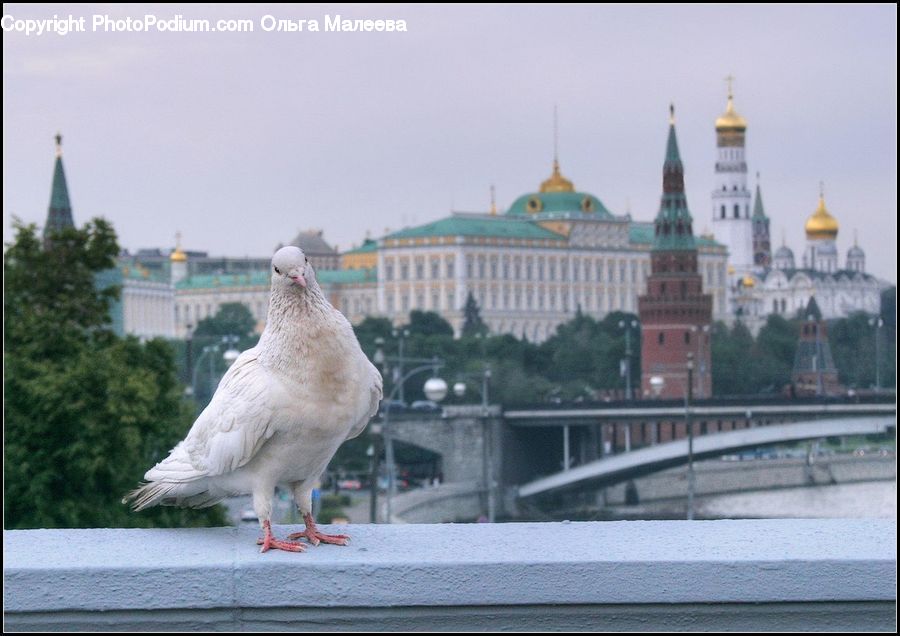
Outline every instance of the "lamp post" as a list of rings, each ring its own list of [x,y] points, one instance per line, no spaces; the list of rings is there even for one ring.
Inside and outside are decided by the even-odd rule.
[[[404,378],[404,350],[405,340],[410,334],[409,329],[392,329],[392,336],[398,339],[398,366],[395,378]],[[405,403],[404,380],[399,380],[399,397],[400,401]]]
[[[880,332],[885,320],[880,317],[874,317],[869,319],[869,325],[875,327],[875,388],[876,392],[880,392],[880,348],[879,344],[880,338]]]
[[[229,366],[239,357],[240,353],[234,346],[239,340],[239,336],[230,335],[222,337],[221,343],[204,346],[191,375],[191,394],[196,397],[197,381],[197,375],[201,367],[201,363],[204,357],[209,356],[209,372],[210,398],[215,393],[216,385],[215,362],[215,357],[208,354],[220,351],[220,344],[230,345],[223,354],[223,358]]]
[[[434,357],[429,364],[418,366],[406,373],[393,388],[385,402],[388,406],[384,410],[382,426],[382,432],[385,448],[385,461],[387,465],[388,477],[388,485],[386,493],[386,522],[391,524],[392,512],[392,498],[395,493],[395,466],[393,442],[390,427],[390,404],[394,396],[406,380],[419,373],[430,370],[434,374],[445,365],[444,361]],[[447,394],[447,385],[445,381],[437,377],[433,377],[426,382],[424,389],[427,398],[436,402],[441,401]],[[372,485],[370,504],[370,515],[375,505],[377,494],[377,468],[374,468],[375,478]],[[373,464],[377,467],[377,455],[373,460]]]
[[[637,328],[638,324],[637,320],[633,319],[629,321],[620,320],[618,324],[619,328],[625,330],[626,344],[624,373],[626,382],[626,399],[629,400],[633,399],[631,387],[631,356],[630,337],[631,329]],[[629,445],[626,432],[626,450]]]
[[[185,350],[186,366],[185,364],[186,372],[184,378],[186,382],[191,380],[193,376],[192,372],[193,370],[193,324],[189,323],[186,326],[186,336],[185,340],[186,346]],[[191,391],[193,392],[193,387],[191,387]]]
[[[482,388],[480,392],[482,400],[481,416],[483,433],[483,481],[487,495],[487,517],[489,522],[494,523],[496,516],[495,485],[494,480],[493,449],[492,436],[488,418],[489,404],[489,382],[492,374],[489,366],[486,366],[481,374]],[[455,395],[460,398],[464,397],[467,386],[464,382],[455,382],[453,389]]]
[[[702,352],[703,348],[704,339],[707,338],[710,331],[710,325],[701,325],[703,326],[692,325],[691,330],[698,339],[698,352],[699,362],[698,371],[699,375],[698,380],[698,393],[700,398],[711,397],[711,386],[709,392],[705,392],[704,375],[706,372],[706,359]]]
[[[692,384],[693,376],[693,353],[689,352],[687,355],[687,385],[685,393],[685,418],[688,440],[688,483],[687,506],[687,520],[693,520],[693,504],[695,483],[694,482],[695,478],[693,464],[693,430],[690,411],[690,404],[692,400],[693,388]]]
[[[665,380],[663,376],[655,375],[650,377],[649,382],[651,390],[655,399],[659,398],[665,386]],[[654,435],[653,444],[657,443],[659,439],[659,432],[660,422],[657,420],[655,429],[654,427]]]
[[[382,452],[382,425],[374,422],[371,426],[371,432],[373,437],[370,472],[370,523],[377,523],[377,496],[379,460]],[[384,376],[384,364],[386,359],[384,354],[383,347],[385,340],[381,336],[375,339],[376,350],[373,356],[373,362]]]

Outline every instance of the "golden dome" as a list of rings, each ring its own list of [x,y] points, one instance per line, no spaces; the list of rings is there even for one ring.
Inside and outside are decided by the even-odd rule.
[[[733,103],[733,96],[729,94],[725,113],[715,120],[716,131],[731,130],[738,130],[742,131],[746,129],[747,125],[746,119],[741,116],[735,111]]]
[[[572,182],[561,175],[559,168],[558,160],[554,159],[553,172],[551,176],[540,185],[540,192],[544,193],[551,192],[575,192],[574,187]]]
[[[181,245],[181,235],[180,231],[175,234],[176,241],[176,245],[174,250],[170,255],[170,262],[187,262],[187,257],[186,253],[182,250]]]
[[[753,277],[748,274],[743,277],[742,282],[742,286],[749,288],[755,287],[755,281]]]
[[[820,193],[819,203],[817,209],[808,219],[805,225],[805,229],[808,239],[835,239],[838,233],[839,227],[838,221],[829,213],[825,205],[824,196]]]

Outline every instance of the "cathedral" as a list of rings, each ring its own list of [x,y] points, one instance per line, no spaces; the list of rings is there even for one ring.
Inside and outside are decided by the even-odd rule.
[[[354,325],[368,316],[385,316],[398,325],[407,322],[410,310],[438,311],[460,334],[467,295],[472,294],[490,331],[542,342],[579,311],[599,319],[614,311],[637,313],[642,302],[652,304],[666,295],[667,273],[656,271],[660,247],[660,216],[654,223],[611,212],[596,195],[580,190],[562,174],[558,156],[554,151],[551,174],[535,191],[520,195],[502,212],[492,200],[490,211],[456,212],[431,222],[367,239],[360,247],[341,253],[327,243],[321,230],[301,231],[292,242],[305,250],[316,265],[318,280],[328,298]],[[807,242],[799,263],[785,243],[772,252],[769,218],[764,207],[758,175],[754,193],[749,189],[745,144],[747,120],[737,112],[730,81],[725,112],[715,122],[716,142],[715,187],[712,193],[712,233],[690,237],[692,256],[682,263],[685,252],[672,252],[683,268],[690,264],[692,295],[704,297],[704,318],[686,326],[692,334],[707,334],[712,321],[743,321],[755,334],[772,313],[794,319],[814,295],[824,319],[843,317],[860,310],[875,315],[880,309],[880,294],[892,285],[865,272],[865,252],[854,242],[842,263],[837,250],[838,221],[827,209],[823,191],[806,224]],[[117,268],[103,274],[104,283],[122,286],[121,298],[112,309],[113,325],[119,333],[145,337],[185,338],[202,319],[215,315],[222,303],[239,302],[248,307],[262,330],[268,309],[269,257],[213,257],[202,251],[183,250],[179,238],[174,249],[153,249],[121,254]],[[73,223],[62,161],[61,140],[58,136],[50,205],[44,231]],[[702,352],[698,350],[697,395],[707,394]],[[666,171],[681,170],[680,161],[668,155]],[[678,152],[672,126],[670,151]],[[683,191],[678,199],[688,213]]]
[[[727,290],[729,319],[742,321],[754,334],[764,325],[769,315],[776,314],[791,319],[801,315],[814,295],[824,319],[842,318],[859,311],[874,314],[880,312],[881,294],[892,285],[865,272],[865,252],[855,241],[841,264],[836,243],[839,227],[838,221],[827,209],[821,184],[818,203],[805,222],[806,242],[799,264],[795,259],[794,252],[784,242],[772,253],[769,219],[764,208],[758,174],[754,195],[748,187],[745,142],[748,121],[736,111],[730,78],[725,112],[715,122],[717,145],[717,160],[715,164],[715,187],[712,193],[712,225],[716,239],[726,245],[729,253]]]

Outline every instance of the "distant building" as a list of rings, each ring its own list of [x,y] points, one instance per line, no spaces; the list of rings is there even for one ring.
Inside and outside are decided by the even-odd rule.
[[[807,305],[803,313],[802,322],[792,375],[792,393],[798,396],[821,396],[840,395],[845,392],[838,380],[838,371],[834,363],[828,339],[827,325],[814,297],[810,297]]]
[[[770,314],[777,314],[789,318],[801,317],[810,297],[815,295],[818,307],[825,319],[842,318],[859,311],[877,315],[881,309],[881,293],[892,285],[865,272],[865,252],[855,243],[848,251],[844,267],[840,267],[839,257],[835,242],[839,228],[838,220],[827,210],[824,195],[820,193],[818,206],[805,223],[807,239],[801,267],[797,268],[793,252],[785,243],[776,250],[771,267],[760,267],[732,281],[730,291],[734,316],[742,321],[755,333],[761,328]]]
[[[821,193],[818,207],[806,222],[807,241],[799,267],[790,248],[783,242],[773,256],[771,249],[770,220],[764,209],[758,175],[752,216],[750,212],[751,195],[747,185],[747,165],[745,151],[747,120],[735,111],[731,84],[729,80],[726,110],[715,122],[717,145],[717,160],[715,166],[715,187],[712,193],[713,227],[716,239],[726,245],[729,253],[727,296],[729,321],[740,320],[755,334],[773,313],[792,319],[805,308],[810,296],[815,295],[824,317],[830,319],[845,317],[857,311],[875,314],[880,312],[880,294],[892,285],[865,272],[865,253],[856,243],[848,252],[844,268],[840,266],[836,244],[839,223],[828,211]]]
[[[642,393],[644,397],[656,397],[653,384],[661,380],[660,398],[682,398],[688,393],[689,363],[694,368],[691,393],[698,399],[711,396],[711,350],[709,336],[713,304],[712,296],[703,292],[703,281],[698,269],[698,250],[684,188],[683,166],[677,143],[673,107],[663,170],[663,192],[659,211],[655,221],[654,241],[651,253],[651,273],[647,282],[647,293],[639,298],[639,313],[642,329],[641,361],[642,377]]]
[[[341,267],[341,258],[338,250],[327,243],[323,237],[323,229],[300,231],[290,244],[302,249],[304,253],[317,271],[322,270],[335,270]]]

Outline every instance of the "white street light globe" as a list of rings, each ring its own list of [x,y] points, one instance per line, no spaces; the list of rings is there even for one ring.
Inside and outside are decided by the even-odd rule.
[[[665,385],[665,381],[663,377],[655,375],[650,378],[649,381],[651,388],[653,392],[654,396],[658,397],[661,393]]]
[[[466,384],[463,382],[456,382],[453,387],[453,391],[456,396],[461,398],[465,395],[466,389]]]
[[[223,353],[223,357],[226,362],[230,365],[240,356],[240,351],[234,348],[230,348]]]
[[[447,383],[442,378],[431,378],[424,384],[424,393],[428,399],[437,402],[443,400],[447,393],[448,389]]]

